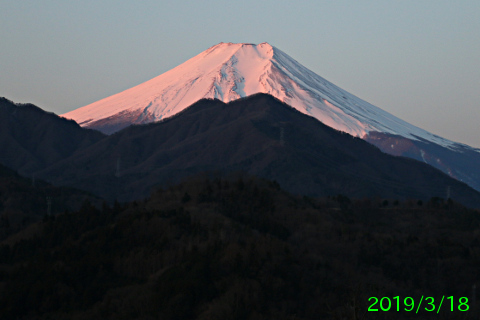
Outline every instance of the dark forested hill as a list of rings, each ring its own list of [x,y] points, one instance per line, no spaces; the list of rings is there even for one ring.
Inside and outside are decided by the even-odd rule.
[[[0,151],[0,163],[9,167],[25,175],[30,175],[69,156],[79,149],[86,147],[104,137],[100,132],[81,128],[78,124],[71,120],[67,120],[56,115],[45,111],[31,104],[16,104],[9,100],[0,97]]]
[[[82,191],[67,187],[55,187],[39,179],[25,178],[19,175],[15,171],[0,165],[0,240],[4,239],[23,230],[33,223],[40,221],[47,215],[56,215],[67,210],[73,211],[79,209],[84,201],[88,200],[98,205],[102,202],[97,197]]]
[[[66,120],[31,105],[18,105],[0,98],[0,162],[25,175],[41,178],[54,184],[73,187],[91,192],[109,200],[128,201],[147,197],[154,188],[171,184],[194,174],[208,172],[222,175],[234,172],[244,172],[277,181],[286,190],[300,195],[321,196],[342,194],[352,197],[372,197],[427,200],[432,197],[449,197],[471,207],[480,207],[480,193],[460,182],[423,163],[413,160],[384,154],[379,149],[364,141],[333,129],[266,94],[258,94],[226,104],[217,100],[201,100],[175,116],[159,123],[129,127],[110,136],[82,128],[72,121]]]
[[[341,196],[318,199],[293,196],[280,189],[277,183],[246,177],[212,180],[200,177],[188,180],[177,186],[155,192],[148,200],[98,209],[86,203],[79,212],[63,214],[43,221],[37,237],[8,246],[0,243],[0,319],[316,319],[477,319],[479,315],[476,305],[474,284],[479,283],[480,244],[478,240],[480,229],[480,213],[455,203],[435,198],[427,202],[405,202],[354,200]],[[369,297],[390,297],[392,303],[388,312],[381,311],[378,303],[373,305],[377,312],[366,311],[375,302]],[[439,313],[424,311],[431,308],[424,300],[432,296],[437,307],[443,295],[450,298]],[[417,311],[406,311],[412,304],[404,305],[405,297],[413,297],[415,310],[422,296],[425,304]],[[402,299],[397,313],[396,295]],[[385,299],[383,307],[389,306]]]
[[[291,192],[304,195],[317,196],[343,194],[353,197],[375,197],[428,199],[434,196],[445,197],[449,191],[452,198],[471,206],[480,207],[480,194],[465,184],[453,179],[424,163],[409,159],[387,155],[365,141],[337,131],[308,116],[301,113],[269,95],[260,94],[226,104],[217,100],[201,100],[179,114],[160,123],[129,127],[90,146],[77,151],[74,155],[42,172],[43,176],[58,184],[69,185],[88,190],[107,198],[124,201],[142,198],[149,195],[153,187],[178,181],[190,175],[205,171],[225,173],[232,172],[245,172],[278,181],[281,186]]]

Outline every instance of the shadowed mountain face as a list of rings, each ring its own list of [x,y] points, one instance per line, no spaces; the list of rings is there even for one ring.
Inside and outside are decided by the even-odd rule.
[[[265,94],[260,94],[226,104],[217,100],[201,100],[179,114],[160,123],[129,127],[90,146],[77,151],[73,155],[42,171],[41,175],[58,184],[75,186],[95,193],[110,199],[129,200],[148,196],[153,187],[173,183],[190,175],[206,171],[219,173],[245,172],[278,181],[283,188],[295,193],[315,196],[343,194],[354,197],[374,197],[426,199],[434,196],[445,197],[448,189],[451,197],[472,206],[480,206],[480,195],[468,186],[451,178],[426,164],[413,160],[387,155],[365,141],[337,131]]]
[[[417,140],[412,140],[396,135],[392,135],[376,132],[372,132],[364,139],[389,154],[411,158],[428,164],[446,173],[450,176],[456,179],[466,183],[475,189],[480,191],[480,173],[479,169],[480,159],[480,152],[470,147],[461,144],[457,144],[454,150],[421,139]]]
[[[31,104],[16,104],[4,98],[0,98],[0,151],[0,163],[17,170],[22,174],[29,175],[39,170],[49,166],[71,155],[76,151],[102,139],[104,135],[97,131],[82,129],[76,122],[61,118],[52,113],[46,112]]]

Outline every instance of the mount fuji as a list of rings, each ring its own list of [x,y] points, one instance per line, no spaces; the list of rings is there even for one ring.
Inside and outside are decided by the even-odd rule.
[[[238,43],[219,43],[169,71],[159,76],[127,90],[62,115],[65,118],[74,120],[82,126],[111,134],[133,124],[144,124],[159,121],[175,115],[201,99],[208,98],[228,102],[259,93],[270,94],[281,101],[335,129],[363,139],[375,145],[386,153],[409,157],[430,164],[455,178],[468,184],[480,191],[480,150],[440,137],[408,123],[349,93],[311,71],[279,49],[267,43],[256,44]]]

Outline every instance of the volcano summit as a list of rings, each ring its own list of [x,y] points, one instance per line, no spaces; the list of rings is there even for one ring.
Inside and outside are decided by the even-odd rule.
[[[412,139],[421,138],[450,147],[453,143],[413,126],[350,94],[309,70],[280,50],[267,43],[257,45],[247,44],[219,43],[166,73],[130,89],[62,115],[66,118],[73,119],[82,126],[96,129],[108,134],[112,133],[132,124],[140,124],[154,122],[176,114],[202,98],[210,98],[228,102],[257,93],[267,93],[288,104],[301,112],[312,116],[328,126],[361,138],[373,131],[400,135]]]

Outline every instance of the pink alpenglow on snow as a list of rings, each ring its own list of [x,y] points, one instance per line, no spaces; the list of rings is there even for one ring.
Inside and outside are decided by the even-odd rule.
[[[158,121],[176,114],[202,98],[213,98],[228,102],[257,93],[267,93],[288,104],[303,113],[311,116],[329,126],[352,135],[363,138],[370,132],[379,132],[397,135],[414,140],[423,139],[451,148],[454,143],[410,124],[368,103],[338,87],[311,71],[277,48],[265,42],[257,45],[242,43],[219,43],[178,66],[148,81],[127,90],[62,115],[66,118],[73,119],[82,126],[100,130],[106,133],[112,133],[132,124],[142,124]]]

